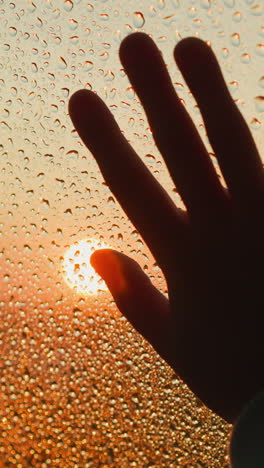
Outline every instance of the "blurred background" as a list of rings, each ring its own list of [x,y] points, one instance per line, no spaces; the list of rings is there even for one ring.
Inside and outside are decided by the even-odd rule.
[[[163,184],[178,205],[182,204],[154,142],[144,111],[122,67],[118,54],[121,41],[134,31],[143,31],[151,36],[162,52],[176,90],[197,126],[217,169],[216,159],[208,142],[200,112],[174,61],[173,50],[177,42],[188,36],[198,36],[212,47],[219,61],[232,96],[247,121],[259,149],[263,152],[264,85],[263,66],[264,51],[263,2],[256,0],[92,0],[18,0],[14,1],[0,0],[0,125],[1,129],[0,154],[0,467],[76,467],[223,468],[229,467],[228,442],[232,427],[208,410],[119,313],[109,292],[88,267],[89,260],[77,264],[77,256],[88,257],[87,251],[80,251],[84,242],[93,249],[106,245],[130,255],[139,263],[159,289],[166,295],[166,286],[162,273],[138,233],[129,221],[106,185],[92,156],[82,143],[73,127],[68,114],[68,97],[78,89],[85,88],[96,92],[109,107],[127,138],[156,178]]]

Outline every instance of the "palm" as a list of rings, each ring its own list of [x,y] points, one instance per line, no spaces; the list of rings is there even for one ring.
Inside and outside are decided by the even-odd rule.
[[[147,114],[154,138],[187,209],[185,213],[177,208],[164,190],[148,171],[120,131],[109,110],[95,94],[84,90],[75,94],[70,100],[70,115],[81,137],[96,158],[105,180],[153,253],[167,280],[169,295],[169,301],[155,289],[133,260],[117,252],[105,251],[94,255],[93,263],[106,280],[119,308],[205,404],[228,421],[233,422],[244,404],[260,389],[264,388],[264,379],[261,374],[260,324],[264,301],[260,291],[260,269],[263,263],[263,171],[261,161],[249,130],[228,92],[215,57],[205,43],[195,38],[184,39],[175,49],[177,63],[201,110],[211,144],[218,159],[228,190],[223,189],[197,130],[175,92],[158,49],[146,34],[136,33],[125,39],[120,47],[120,58]],[[104,138],[100,137],[103,128]]]
[[[175,332],[172,341],[174,348],[171,364],[198,397],[210,408],[229,422],[234,422],[243,406],[264,386],[264,376],[261,370],[264,354],[262,347],[262,320],[263,300],[260,274],[263,263],[263,250],[260,232],[263,236],[263,214],[259,211],[257,219],[254,215],[254,222],[247,216],[248,226],[244,223],[246,216],[241,220],[236,220],[234,214],[230,216],[230,203],[226,210],[226,220],[219,216],[219,221],[210,226],[204,226],[204,231],[200,225],[192,227],[192,236],[186,254],[186,269],[181,276],[181,283],[178,288],[173,276],[167,279],[169,290],[170,303],[174,325],[169,328]]]

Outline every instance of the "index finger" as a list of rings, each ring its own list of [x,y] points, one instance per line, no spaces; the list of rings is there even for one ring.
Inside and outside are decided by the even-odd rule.
[[[178,261],[186,259],[183,246],[187,236],[187,225],[186,218],[182,216],[182,212],[177,208],[164,189],[149,171],[124,136],[110,111],[101,99],[91,91],[81,89],[70,98],[69,107],[69,112],[74,125],[84,143],[94,156],[107,183],[128,216],[141,234],[164,273],[175,260],[175,254]]]

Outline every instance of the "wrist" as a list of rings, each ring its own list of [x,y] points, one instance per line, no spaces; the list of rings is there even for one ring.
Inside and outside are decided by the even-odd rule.
[[[258,468],[264,468],[264,391],[255,394],[257,395],[245,405],[234,425],[229,447],[229,452],[232,465],[232,468]]]

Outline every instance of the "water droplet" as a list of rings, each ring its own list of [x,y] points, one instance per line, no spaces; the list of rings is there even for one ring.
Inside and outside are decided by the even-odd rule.
[[[113,81],[115,77],[114,73],[110,70],[109,70],[105,73],[104,78],[104,79],[106,82],[110,82]]]
[[[83,68],[85,72],[92,70],[94,66],[93,62],[89,61],[85,61]]]
[[[61,91],[62,89],[62,93],[65,98],[67,98],[69,96],[69,92],[70,92],[68,88],[62,88]]]
[[[94,10],[94,6],[92,4],[88,3],[87,5],[87,9],[89,13],[93,12]]]
[[[100,20],[105,22],[108,21],[109,21],[109,15],[105,13],[104,14],[100,14],[99,17]]]
[[[264,11],[264,5],[262,4],[258,4],[253,6],[250,8],[250,14],[254,16],[262,16]]]
[[[58,65],[61,70],[65,70],[67,67],[67,63],[63,57],[59,56],[58,59]]]
[[[264,57],[264,44],[260,44],[262,43],[256,45],[256,51],[257,55],[262,56],[260,57]]]
[[[5,119],[9,117],[10,113],[10,112],[9,110],[4,108],[1,112],[1,117]]]
[[[73,214],[71,209],[69,208],[64,211],[65,216],[72,216]]]
[[[228,83],[229,90],[230,90],[233,95],[235,91],[236,92],[238,88],[238,83],[235,79],[234,81]]]
[[[131,86],[126,89],[126,94],[129,99],[134,99],[135,95],[135,91],[133,87]]]
[[[228,58],[229,56],[229,50],[227,48],[223,48],[222,50],[222,54],[223,58]]]
[[[65,11],[69,12],[73,9],[73,5],[74,6],[72,1],[70,0],[65,0],[64,3],[63,7]]]
[[[136,28],[140,28],[144,26],[145,22],[145,20],[144,16],[141,12],[137,11],[133,13],[133,23]]]
[[[67,152],[66,155],[68,159],[70,159],[77,160],[79,157],[79,152],[75,150],[71,150]]]
[[[15,36],[17,35],[17,29],[14,27],[9,27],[9,32],[10,36],[14,37]]]
[[[107,61],[109,57],[109,53],[107,51],[103,52],[102,54],[100,54],[99,58],[100,56],[100,60],[105,61]]]
[[[22,75],[20,78],[20,81],[25,84],[28,83],[28,78],[26,76]]]
[[[12,130],[10,126],[4,121],[2,121],[0,122],[0,126],[3,130],[7,130],[11,131]]]
[[[65,181],[63,179],[55,178],[55,179],[57,183],[57,187],[58,185],[59,189],[63,189],[64,185],[65,185]]]
[[[129,122],[129,127],[132,128],[135,124],[135,119],[132,117],[130,117]]]
[[[256,118],[253,118],[250,123],[250,127],[254,130],[259,130],[262,124],[262,122]]]
[[[32,189],[29,190],[28,191],[27,189],[26,194],[31,197],[32,196],[34,195],[34,190]]]
[[[49,200],[45,199],[43,199],[42,198],[41,203],[43,206],[43,207],[47,209],[50,208]]]
[[[237,23],[241,22],[242,18],[242,13],[238,11],[236,11],[232,16],[232,20]]]
[[[115,200],[113,196],[109,196],[107,200],[107,202],[110,206],[115,205]]]
[[[38,72],[38,68],[36,63],[32,63],[31,66],[31,70],[33,73],[37,73]]]
[[[59,8],[57,8],[52,11],[52,15],[54,19],[58,19],[59,18],[61,13]]]
[[[37,17],[36,20],[36,25],[38,28],[42,28],[43,26],[43,22],[41,18],[39,17]]]
[[[239,46],[240,44],[240,35],[238,33],[234,33],[233,35],[232,33],[231,40],[231,44],[235,46]]]
[[[259,112],[264,112],[264,96],[257,96],[254,98],[256,109]]]
[[[77,21],[74,19],[70,19],[68,25],[69,23],[69,28],[72,30],[76,30],[78,27],[78,21]]]
[[[251,58],[250,54],[246,53],[245,53],[241,55],[241,62],[245,64],[246,64],[250,63],[251,59]]]
[[[30,0],[27,2],[27,6],[26,8],[29,13],[33,13],[36,9],[37,8],[35,4],[31,1]]]

